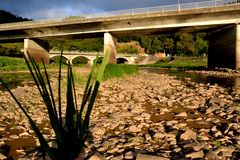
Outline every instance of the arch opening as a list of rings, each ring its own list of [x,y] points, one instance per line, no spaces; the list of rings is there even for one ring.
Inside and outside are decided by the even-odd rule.
[[[97,62],[95,63],[102,63],[104,57],[99,57]],[[94,63],[96,60],[97,59],[94,59]]]
[[[128,60],[125,58],[119,57],[121,58],[117,58],[117,64],[123,64],[128,63]]]
[[[79,65],[88,64],[90,61],[91,60],[84,56],[78,56],[72,59],[72,64],[75,65]]]
[[[60,62],[61,56],[53,56],[55,57],[51,57],[50,60],[50,64],[59,64]],[[62,64],[63,64],[67,65],[68,63],[68,58],[67,58],[63,56],[62,57]]]

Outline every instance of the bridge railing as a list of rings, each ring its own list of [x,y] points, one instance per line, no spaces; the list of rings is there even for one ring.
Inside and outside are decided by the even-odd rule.
[[[217,6],[232,5],[240,2],[239,0],[217,0],[201,1],[190,3],[181,3],[181,0],[178,0],[179,3],[171,5],[167,5],[152,7],[144,8],[140,8],[125,10],[112,11],[99,13],[95,14],[92,14],[82,15],[87,18],[104,17],[114,16],[127,15],[133,15],[146,13],[159,12],[176,11],[180,11],[190,9],[210,8],[217,7]]]
[[[95,55],[99,54],[99,56],[104,56],[104,53],[102,52],[96,52],[92,51],[94,52],[90,52],[82,51],[83,52],[75,51],[65,51],[64,50],[63,55],[73,55],[88,56],[97,56]],[[120,57],[136,57],[139,55],[135,54],[130,54],[122,53],[118,53],[117,56]],[[49,51],[50,55],[61,55],[61,51],[55,50],[51,50]]]
[[[207,0],[199,1],[191,3],[180,3],[184,0],[175,0],[179,2],[179,3],[171,5],[165,5],[153,7],[141,8],[132,9],[124,10],[113,11],[101,12],[93,14],[87,14],[79,16],[74,16],[73,18],[69,17],[67,17],[60,19],[56,19],[46,20],[48,19],[42,20],[33,21],[21,22],[16,22],[20,25],[23,25],[30,26],[35,23],[39,24],[40,23],[45,24],[55,22],[60,22],[70,20],[68,21],[73,20],[78,19],[76,20],[92,18],[107,17],[118,16],[129,15],[133,15],[150,13],[159,12],[178,11],[186,10],[191,9],[210,8],[213,8],[219,6],[233,5],[239,3],[240,3],[240,0]],[[16,23],[8,23],[4,24],[1,24],[0,31],[2,27],[9,27],[16,26]]]

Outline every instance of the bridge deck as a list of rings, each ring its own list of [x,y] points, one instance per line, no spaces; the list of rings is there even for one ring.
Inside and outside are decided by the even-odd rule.
[[[189,31],[189,32],[209,29],[230,24],[236,24],[240,23],[240,3],[232,4],[207,8],[200,8],[169,11],[164,12],[162,11],[158,11],[142,13],[104,16],[102,17],[85,17],[87,18],[80,17],[68,18],[55,20],[22,22],[14,23],[0,24],[0,42],[17,41],[21,41],[26,38],[53,39],[59,38],[60,39],[75,39],[89,37],[103,37],[103,33],[109,32],[115,35],[144,34],[157,34],[161,32],[170,32]]]
[[[158,11],[144,13],[132,14],[121,15],[115,16],[117,15],[111,15],[100,17],[85,18],[83,17],[77,17],[61,19],[37,21],[33,21],[19,22],[0,24],[0,31],[22,30],[27,29],[41,28],[65,26],[79,24],[88,24],[99,22],[106,22],[110,21],[134,19],[139,19],[157,17],[177,16],[184,15],[192,15],[208,13],[234,11],[240,11],[240,3],[238,4],[232,4],[221,6],[210,8],[199,8],[189,9],[177,11],[164,11],[166,12]]]

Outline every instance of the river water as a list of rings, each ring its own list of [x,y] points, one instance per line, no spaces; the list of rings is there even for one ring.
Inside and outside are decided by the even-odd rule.
[[[147,70],[148,72],[152,72],[162,74],[167,74],[172,76],[176,76],[176,78],[184,81],[186,78],[190,78],[192,82],[199,83],[214,85],[218,85],[222,87],[227,88],[231,90],[240,90],[240,77],[227,77],[212,75],[207,75],[191,72],[180,71],[171,69],[158,69],[148,68],[143,70]]]
[[[141,70],[152,72],[160,74],[167,74],[172,76],[176,76],[176,78],[184,81],[186,78],[190,78],[193,82],[207,84],[215,85],[216,84],[225,88],[227,88],[231,90],[240,90],[240,77],[224,77],[212,75],[205,75],[197,73],[181,71],[170,69],[159,69],[149,68],[145,68]],[[34,85],[33,79],[32,78],[30,74],[26,72],[16,73],[12,72],[10,73],[2,73],[0,74],[3,79],[7,83],[10,88],[15,88],[18,86],[22,86],[27,85],[31,86]],[[5,90],[1,84],[0,85],[0,90]]]
[[[216,76],[204,75],[197,73],[192,73],[182,71],[166,69],[154,69],[147,68],[141,70],[161,74],[167,74],[172,76],[176,76],[176,78],[185,81],[185,80],[190,78],[193,82],[200,83],[208,84],[208,83],[212,85],[216,84],[223,87],[228,88],[231,94],[231,90],[240,90],[240,78],[228,77],[220,77]],[[21,72],[23,73],[1,73],[0,75],[7,83],[8,81],[8,86],[11,88],[15,88],[18,86],[22,86],[27,85],[31,86],[34,85],[33,80],[29,73],[25,72]],[[151,114],[151,120],[155,123],[157,123],[164,120],[165,121],[169,121],[173,119],[173,117],[169,117],[169,115],[167,114],[159,116],[160,115],[153,116],[153,114]],[[114,118],[114,114],[122,115],[123,114],[119,114],[119,109],[118,111],[116,107],[116,113],[112,111],[112,114],[107,113]],[[180,107],[176,108],[174,108],[174,113],[180,112],[178,113],[179,115],[182,111]],[[153,106],[149,106],[152,107],[148,110],[151,112],[151,111],[155,113],[158,108],[154,108]],[[188,122],[187,126],[194,126],[196,129],[196,125],[190,123],[194,123],[195,121],[193,122]],[[112,95],[112,89],[109,89],[109,95]],[[4,90],[3,86],[0,86],[0,90]],[[106,100],[105,99],[103,104],[102,104],[100,108],[102,107]],[[113,119],[114,123],[116,122],[115,118],[114,120]],[[21,143],[25,143],[23,142],[21,138]],[[158,77],[155,74],[154,77]],[[143,77],[147,79],[149,77]],[[158,79],[154,81],[156,83]],[[147,107],[148,103],[147,105],[143,107]],[[118,83],[115,85],[119,85]],[[148,84],[150,83],[146,83],[144,84]],[[35,95],[35,97],[39,97],[37,96]],[[110,106],[112,105],[108,105],[106,106]],[[118,93],[117,91],[116,96]],[[115,102],[118,103],[118,101]],[[16,145],[15,148],[17,148]],[[136,105],[137,106],[140,104]]]

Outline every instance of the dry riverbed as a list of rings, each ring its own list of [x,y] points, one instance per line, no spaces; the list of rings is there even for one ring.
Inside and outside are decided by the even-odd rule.
[[[211,160],[226,159],[237,160],[240,156],[240,93],[236,90],[230,91],[216,85],[207,85],[191,82],[190,80],[182,81],[178,80],[174,77],[152,73],[141,72],[137,75],[131,76],[120,79],[114,79],[103,82],[91,117],[91,135],[86,144],[86,147],[82,156],[88,158],[92,158],[118,160],[127,159],[148,160],[191,159],[207,159]],[[38,143],[26,119],[16,106],[7,92],[0,92],[0,158],[12,156],[17,159],[34,148]],[[12,90],[19,97],[43,132],[46,138],[51,139],[55,137],[50,128],[46,114],[46,110],[39,97],[36,87],[23,86]],[[77,87],[78,97],[80,100],[83,91],[83,87]]]

